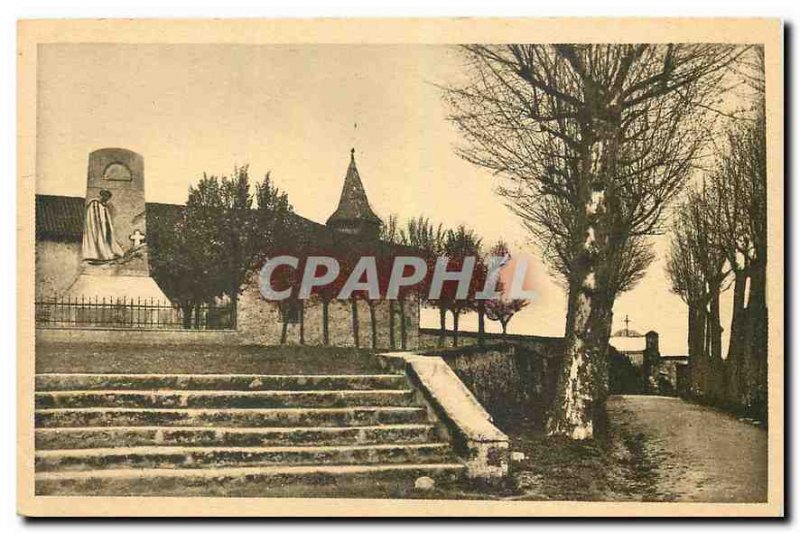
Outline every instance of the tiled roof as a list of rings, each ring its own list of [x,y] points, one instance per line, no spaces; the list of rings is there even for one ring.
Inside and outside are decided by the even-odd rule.
[[[49,195],[36,195],[35,227],[37,240],[52,240],[72,242],[78,242],[82,240],[85,212],[85,200],[81,197],[72,197]],[[176,218],[182,210],[182,206],[170,204],[152,203],[146,203],[146,215],[148,219],[167,217]]]
[[[37,240],[46,239],[65,241],[80,241],[82,237],[84,218],[84,198],[44,195],[36,195],[35,212],[35,228]]]
[[[327,225],[335,225],[339,223],[346,223],[356,221],[366,222],[381,225],[381,220],[374,212],[370,206],[368,200],[365,190],[357,169],[354,157],[354,150],[351,150],[351,160],[346,175],[337,210],[328,218]]]

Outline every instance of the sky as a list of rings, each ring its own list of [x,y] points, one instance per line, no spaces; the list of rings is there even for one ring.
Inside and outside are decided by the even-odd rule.
[[[548,274],[522,225],[496,193],[500,178],[461,159],[454,150],[462,140],[448,118],[439,87],[461,79],[464,66],[457,48],[422,45],[190,45],[50,44],[38,46],[36,193],[75,196],[85,196],[88,153],[102,147],[123,147],[143,154],[145,165],[145,195],[148,202],[185,203],[189,186],[204,174],[230,174],[235,166],[249,164],[251,176],[259,178],[269,171],[276,185],[287,192],[297,214],[323,223],[336,208],[352,147],[372,207],[383,219],[394,213],[403,219],[421,214],[450,227],[463,223],[475,229],[489,246],[500,238],[509,243],[513,253],[532,255],[536,298],[509,325],[509,333],[561,336],[564,332],[565,293]],[[616,301],[613,330],[623,329],[626,315],[633,330],[659,332],[662,354],[686,354],[686,306],[670,291],[663,258],[668,242],[664,236],[653,239],[657,259],[637,286]],[[438,327],[438,312],[423,308],[422,326]],[[461,329],[477,329],[476,315],[461,317]],[[500,331],[498,323],[488,322],[489,331]]]

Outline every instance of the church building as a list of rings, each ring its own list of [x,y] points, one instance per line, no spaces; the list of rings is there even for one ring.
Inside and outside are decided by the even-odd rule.
[[[184,208],[180,205],[144,202],[144,174],[142,157],[128,150],[110,148],[93,151],[89,157],[89,174],[86,198],[36,194],[36,273],[37,329],[104,329],[87,323],[48,322],[46,310],[109,294],[109,301],[123,294],[125,301],[151,299],[160,293],[157,280],[147,267],[147,243],[151,241],[157,246],[157,231],[170,225],[150,223],[151,234],[147,234],[144,220],[176,220]],[[290,344],[349,346],[378,349],[414,349],[418,346],[419,303],[416,299],[403,302],[318,300],[273,302],[263,299],[258,286],[258,273],[255,268],[240,292],[232,330],[219,335],[226,343],[267,345]],[[354,246],[366,251],[395,246],[379,240],[381,221],[371,207],[355,161],[355,153],[352,149],[338,204],[324,225],[296,215],[296,223],[302,230],[296,246],[336,250],[344,246]],[[147,330],[147,324],[121,320],[120,327]],[[112,219],[117,236],[104,242],[110,227],[105,221]],[[168,335],[168,328],[160,327],[161,334]],[[178,307],[165,300],[163,306]]]

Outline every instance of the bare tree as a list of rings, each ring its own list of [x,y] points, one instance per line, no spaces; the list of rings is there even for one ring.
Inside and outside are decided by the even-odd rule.
[[[763,47],[753,47],[751,53],[742,60],[739,74],[755,95],[749,117],[734,122],[729,129],[716,166],[710,175],[712,185],[721,199],[720,224],[716,227],[719,240],[724,249],[728,263],[734,275],[731,329],[727,359],[728,371],[728,402],[748,409],[766,409],[766,397],[767,311],[765,294],[766,290],[767,204],[766,179],[766,125],[765,116]]]
[[[564,365],[547,432],[576,439],[592,438],[595,416],[601,414],[607,393],[607,350],[614,301],[619,292],[632,286],[653,258],[645,238],[661,231],[662,213],[681,187],[701,153],[713,115],[703,112],[719,94],[719,83],[726,69],[742,51],[738,47],[718,45],[552,45],[464,46],[471,81],[445,91],[452,119],[468,142],[459,151],[465,159],[503,176],[508,180],[500,192],[526,223],[552,269],[561,274],[568,291]]]
[[[457,285],[453,282],[445,282],[441,292],[440,305],[449,309],[453,317],[453,346],[458,346],[459,340],[459,319],[460,315],[471,310],[478,310],[480,314],[479,319],[479,342],[483,344],[484,331],[483,322],[483,310],[476,305],[475,295],[483,285],[483,275],[485,271],[481,255],[482,239],[472,230],[463,225],[459,225],[458,227],[447,232],[443,251],[448,260],[448,268],[454,270],[461,270],[467,258],[471,257],[476,258],[466,299],[457,298]]]
[[[720,319],[720,295],[730,271],[726,263],[726,256],[716,230],[720,222],[720,199],[714,190],[704,184],[689,192],[675,213],[670,254],[667,263],[667,272],[672,282],[672,290],[689,305],[689,346],[693,394],[711,400],[719,400],[723,394],[724,386],[721,339],[722,329]]]
[[[766,393],[767,311],[765,298],[766,268],[766,128],[764,110],[763,47],[752,47],[735,64],[736,85],[750,93],[742,100],[753,104],[741,106],[726,116],[730,122],[713,154],[716,162],[708,173],[703,187],[695,190],[682,205],[676,218],[667,270],[673,282],[673,290],[682,296],[689,306],[689,347],[693,394],[713,403],[745,410],[756,416],[764,416],[766,412]],[[718,302],[719,276],[732,272],[733,301],[727,357],[722,362]]]
[[[498,297],[484,302],[486,317],[490,320],[500,322],[503,336],[506,337],[508,324],[515,314],[525,308],[529,304],[528,300],[520,299],[511,297],[505,294],[505,288],[502,280],[498,279],[496,285],[496,291],[502,294]],[[510,257],[508,245],[502,241],[498,241],[490,252],[490,256],[497,257]],[[500,271],[498,271],[498,278]]]
[[[387,223],[386,240],[413,248],[421,252],[429,263],[433,265],[436,258],[444,254],[448,233],[442,224],[434,225],[429,218],[421,215],[417,217],[408,219],[405,224],[400,224],[394,214]],[[440,320],[439,347],[444,347],[446,334],[446,315],[451,308],[450,301],[444,297],[438,300],[425,302],[430,306],[438,308]]]

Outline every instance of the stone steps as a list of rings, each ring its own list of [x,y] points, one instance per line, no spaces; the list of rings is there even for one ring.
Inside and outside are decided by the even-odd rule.
[[[400,374],[326,375],[312,375],[210,374],[77,374],[48,373],[35,375],[35,390],[40,391],[104,390],[201,390],[206,391],[221,390],[230,391],[239,390],[290,391],[313,390],[343,390],[408,389],[408,384],[404,375]]]
[[[162,495],[228,495],[241,494],[265,495],[254,490],[290,495],[322,492],[347,483],[368,489],[374,481],[390,491],[394,485],[413,488],[413,478],[422,474],[449,480],[464,473],[464,465],[455,457],[449,443],[441,441],[442,432],[405,377],[397,374],[331,375],[208,374],[40,374],[36,376],[35,421],[36,494]]]
[[[176,426],[185,427],[208,426],[224,427],[349,426],[365,426],[387,424],[411,424],[427,422],[427,412],[423,407],[403,407],[298,408],[272,408],[264,409],[252,408],[230,409],[159,409],[137,408],[84,408],[38,409],[34,412],[36,427]]]
[[[321,390],[239,391],[217,390],[210,391],[142,390],[131,391],[125,390],[90,390],[44,391],[35,393],[35,408],[40,409],[79,408],[159,408],[170,409],[181,408],[196,409],[219,408],[286,408],[305,407],[314,408],[374,406],[410,406],[413,400],[413,391],[409,389],[387,389],[385,390]]]
[[[418,443],[414,444],[380,444],[349,446],[218,447],[187,447],[177,446],[155,447],[126,447],[96,448],[77,450],[42,450],[35,453],[35,467],[37,472],[76,470],[93,470],[131,468],[147,469],[162,468],[221,468],[245,466],[249,467],[302,464],[379,464],[406,463],[425,464],[440,461],[447,456],[449,445],[444,443]]]
[[[435,464],[324,465],[278,466],[237,468],[192,469],[134,469],[40,472],[35,475],[36,493],[42,495],[156,496],[160,496],[295,497],[346,497],[353,486],[367,497],[379,497],[398,492],[410,493],[414,478],[426,475],[441,483],[457,479],[464,474],[465,466],[460,462],[454,460]]]
[[[156,426],[126,427],[71,427],[37,428],[35,432],[35,446],[37,450],[102,448],[112,445],[124,447],[141,446],[277,446],[315,444],[322,446],[340,443],[359,444],[371,444],[384,442],[407,443],[433,442],[439,439],[432,424],[395,424],[389,425],[337,427],[163,427]]]

